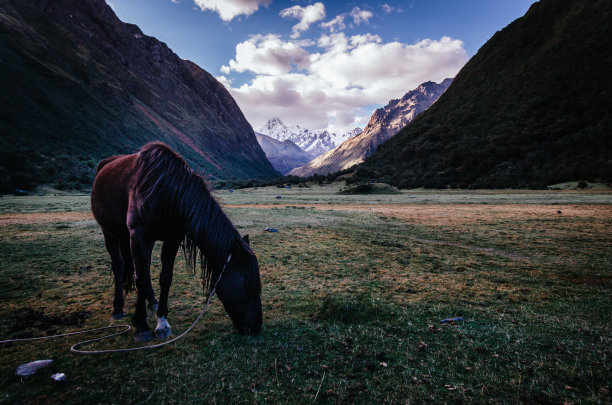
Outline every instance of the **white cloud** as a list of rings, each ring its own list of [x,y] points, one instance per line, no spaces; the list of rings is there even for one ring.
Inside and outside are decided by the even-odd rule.
[[[180,1],[178,0],[171,0],[171,2],[176,4],[180,4]]]
[[[194,2],[202,11],[209,10],[217,12],[222,20],[229,21],[239,15],[244,15],[249,16],[259,9],[262,5],[267,7],[270,4],[271,0],[194,0]]]
[[[254,36],[244,42],[240,43],[236,46],[236,55],[235,59],[230,60],[228,65],[221,66],[221,72],[227,74],[233,71],[241,72],[250,71],[258,74],[277,75],[290,72],[294,68],[300,70],[308,68],[310,64],[309,53],[299,45],[293,42],[283,42],[278,35],[269,34],[265,36],[259,35]]]
[[[354,7],[350,12],[340,14],[330,21],[321,23],[320,26],[325,29],[329,29],[330,33],[333,33],[343,31],[346,27],[345,18],[349,17],[352,19],[352,24],[349,26],[353,27],[353,24],[358,25],[363,23],[367,24],[369,21],[369,19],[373,17],[373,13],[367,10],[363,10],[358,7]]]
[[[350,13],[348,14],[353,18],[353,22],[357,25],[360,25],[361,23],[365,23],[367,24],[369,19],[373,17],[373,13],[367,10],[363,10],[358,7],[354,7]]]
[[[398,7],[390,6],[390,5],[385,3],[381,5],[382,8],[384,13],[389,14],[394,13],[392,12],[401,13],[402,11],[402,9]]]
[[[399,98],[425,81],[432,80],[438,82],[448,77],[454,77],[468,59],[462,41],[445,37],[438,40],[426,39],[416,43],[384,42],[379,36],[370,34],[347,36],[342,32],[321,36],[317,43],[317,52],[310,52],[291,41],[287,42],[274,35],[254,37],[238,45],[236,57],[224,69],[224,74],[234,70],[240,72],[248,70],[257,74],[252,80],[238,87],[234,87],[224,78],[224,83],[235,98],[251,124],[256,128],[264,124],[269,117],[278,116],[289,124],[299,124],[311,129],[337,128],[358,124],[363,127],[373,111],[371,105],[385,105],[390,99]]]
[[[347,27],[344,23],[345,14],[341,14],[339,15],[338,15],[333,19],[327,22],[324,22],[320,24],[321,27],[329,29],[331,33],[332,33],[344,30]]]
[[[310,25],[325,18],[325,8],[323,3],[318,2],[314,4],[304,7],[297,5],[281,10],[279,15],[284,18],[291,18],[300,19],[299,23],[292,27],[292,31],[291,38],[297,38],[310,27]]]

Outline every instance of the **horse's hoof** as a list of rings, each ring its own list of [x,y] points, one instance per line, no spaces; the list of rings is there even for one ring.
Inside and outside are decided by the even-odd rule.
[[[171,334],[171,329],[169,326],[168,328],[158,329],[155,330],[155,334],[158,339],[161,339],[169,337]]]
[[[149,303],[148,307],[150,311],[154,313],[156,312],[158,308],[158,303],[156,302],[152,302],[154,303]]]
[[[151,331],[144,331],[142,332],[138,332],[134,334],[134,341],[139,343],[151,341],[153,337]]]
[[[159,317],[157,320],[157,326],[155,330],[155,334],[157,338],[161,339],[163,338],[167,338],[171,333],[171,328],[168,322],[165,317]]]
[[[111,314],[111,319],[114,320],[119,320],[125,317],[126,316],[124,312],[122,312],[115,314],[116,313]]]

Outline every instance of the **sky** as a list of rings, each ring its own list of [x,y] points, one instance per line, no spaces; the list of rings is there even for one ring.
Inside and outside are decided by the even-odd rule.
[[[453,77],[490,37],[527,11],[534,0],[386,0],[382,1],[234,0],[106,0],[121,20],[138,25],[144,33],[165,42],[179,57],[193,61],[214,76],[228,89],[255,130],[259,129],[269,118],[278,117],[289,126],[296,125],[313,130],[325,129],[340,133],[356,127],[364,128],[374,111],[427,81],[439,82],[448,77]]]

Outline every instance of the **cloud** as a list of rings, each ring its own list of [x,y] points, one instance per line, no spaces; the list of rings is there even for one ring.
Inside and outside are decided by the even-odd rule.
[[[235,59],[230,60],[228,65],[221,66],[221,72],[227,74],[233,71],[241,72],[250,71],[257,74],[277,75],[290,72],[294,68],[297,70],[302,70],[308,68],[310,64],[309,53],[298,44],[294,42],[283,42],[279,35],[270,34],[268,35],[256,35],[244,42],[240,43],[236,46],[236,55]]]
[[[254,78],[238,87],[233,87],[227,79],[223,78],[224,82],[253,126],[258,129],[271,116],[278,116],[290,124],[299,124],[311,129],[319,129],[358,125],[364,127],[373,111],[372,105],[385,105],[390,99],[399,98],[425,81],[432,80],[438,82],[448,77],[454,77],[468,58],[462,41],[444,36],[438,40],[426,39],[413,44],[397,42],[384,42],[379,36],[370,34],[347,36],[342,32],[321,36],[316,45],[316,52],[311,52],[291,41],[283,41],[280,37],[273,35],[254,37],[238,45],[236,59],[230,61],[224,72],[248,70],[256,74]]]
[[[178,0],[171,0],[172,3],[176,4],[180,4],[180,1]]]
[[[345,14],[342,14],[338,15],[333,19],[327,22],[324,22],[320,24],[321,27],[329,29],[331,33],[332,33],[344,30],[347,27],[344,23]]]
[[[394,12],[397,13],[402,13],[403,11],[402,9],[398,7],[390,6],[390,5],[385,3],[381,5],[382,8],[384,13],[386,14],[390,14]]]
[[[292,31],[291,38],[297,38],[310,27],[311,24],[325,18],[325,8],[323,3],[318,2],[314,4],[304,7],[297,5],[281,10],[279,15],[284,18],[289,18],[300,19],[299,23],[292,27]]]
[[[333,33],[343,31],[346,27],[345,18],[350,17],[352,20],[351,28],[353,25],[359,25],[363,23],[368,23],[369,19],[373,17],[373,13],[367,10],[363,10],[358,7],[354,7],[350,12],[340,14],[330,21],[321,23],[320,26],[325,29],[329,29],[330,33]]]
[[[229,21],[239,15],[244,15],[249,16],[259,9],[260,6],[268,6],[272,0],[194,0],[194,2],[202,11],[209,10],[217,12],[222,20]]]
[[[353,18],[353,22],[357,25],[360,25],[361,23],[365,23],[367,24],[369,19],[373,17],[373,13],[367,10],[363,10],[358,7],[354,7],[350,13],[348,14]]]

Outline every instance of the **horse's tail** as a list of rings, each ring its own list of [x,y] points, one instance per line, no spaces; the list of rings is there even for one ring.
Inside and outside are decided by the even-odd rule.
[[[133,268],[130,266],[131,271],[128,270],[128,266],[124,266],[123,281],[123,288],[126,294],[127,293],[135,290],[135,280]]]
[[[135,291],[135,274],[134,269],[133,258],[131,252],[129,239],[126,244],[124,240],[121,243],[121,254],[124,262],[122,280],[122,287],[126,294],[131,291]]]

